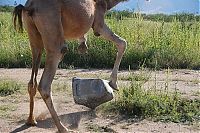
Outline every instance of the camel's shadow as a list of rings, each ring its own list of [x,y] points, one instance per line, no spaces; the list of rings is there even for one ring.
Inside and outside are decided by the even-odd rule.
[[[60,115],[59,117],[62,122],[64,125],[68,125],[68,128],[73,129],[78,128],[79,124],[81,120],[82,119],[84,118],[88,120],[93,119],[97,117],[95,112],[94,110],[90,110],[88,111],[84,111],[72,113]],[[37,120],[38,124],[37,122],[37,127],[40,128],[54,128],[55,126],[52,118],[46,118],[48,119],[41,120]],[[19,127],[12,131],[11,132],[11,133],[15,133],[20,132],[29,128],[31,126],[27,126],[26,124],[23,124],[23,125]],[[26,121],[22,121],[18,122],[20,123],[24,122],[25,123],[25,122]]]

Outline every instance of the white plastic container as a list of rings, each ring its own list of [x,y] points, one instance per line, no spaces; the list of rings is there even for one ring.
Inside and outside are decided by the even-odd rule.
[[[75,103],[82,105],[83,105],[92,109],[94,109],[101,104],[102,104],[109,101],[113,99],[114,95],[113,93],[113,89],[110,87],[108,83],[110,81],[99,79],[86,79],[76,78],[77,77],[73,78],[72,83],[73,95]]]

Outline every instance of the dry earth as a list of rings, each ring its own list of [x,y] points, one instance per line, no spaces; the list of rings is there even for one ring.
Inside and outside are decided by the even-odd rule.
[[[66,126],[70,128],[78,131],[82,133],[89,132],[110,132],[129,133],[127,132],[136,133],[142,133],[146,132],[159,133],[200,133],[200,124],[198,123],[194,125],[185,125],[177,123],[170,123],[154,122],[147,120],[142,120],[138,121],[133,119],[123,119],[119,117],[114,117],[102,115],[99,111],[91,111],[86,107],[78,105],[74,103],[71,91],[71,81],[72,77],[88,77],[109,79],[110,70],[87,70],[83,69],[73,70],[69,70],[59,69],[55,77],[53,84],[53,94],[54,102],[55,106],[60,118]],[[37,133],[42,132],[47,133],[51,133],[58,132],[52,120],[46,107],[39,94],[37,93],[34,113],[38,122],[37,127],[29,127],[24,124],[28,116],[29,108],[29,98],[26,92],[26,87],[30,77],[31,71],[30,69],[0,69],[0,80],[6,80],[4,79],[12,80],[16,81],[23,85],[23,90],[13,95],[4,97],[0,97],[0,109],[4,109],[0,112],[0,132],[2,133],[13,132],[11,133],[20,132],[33,132]],[[178,90],[183,96],[189,97],[187,98],[199,97],[200,91],[200,71],[186,70],[164,70],[160,71],[153,72],[147,71],[133,71],[134,75],[144,75],[145,77],[149,77],[149,81],[145,83],[144,88],[149,89],[153,87],[159,89],[170,89],[170,91]],[[121,71],[119,74],[119,88],[125,85],[129,85],[127,78],[130,74],[129,72],[125,71]],[[38,79],[41,77],[42,71],[40,69]]]

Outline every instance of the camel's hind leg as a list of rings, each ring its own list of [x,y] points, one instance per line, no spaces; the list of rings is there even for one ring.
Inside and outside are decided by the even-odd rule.
[[[47,14],[43,14],[35,15],[36,16],[34,19],[37,27],[41,35],[44,45],[46,52],[46,56],[44,72],[43,73],[39,84],[38,89],[43,99],[46,104],[49,111],[59,131],[59,132],[64,133],[62,132],[67,132],[67,130],[63,124],[61,123],[60,119],[59,119],[53,104],[51,90],[51,85],[57,69],[59,63],[63,56],[66,51],[66,47],[64,45],[64,37],[63,30],[61,22],[60,13],[59,11],[55,11]]]
[[[110,82],[109,83],[112,88],[117,90],[117,75],[120,63],[121,63],[121,60],[126,48],[126,46],[127,44],[125,40],[114,33],[109,29],[107,25],[103,24],[105,25],[99,30],[100,35],[106,39],[111,41],[115,43],[117,47],[118,52],[116,58],[113,70],[112,71],[110,78]]]
[[[88,47],[86,41],[87,43],[87,37],[85,34],[83,37],[79,38],[79,42],[78,51],[79,54],[83,54],[87,53],[87,51]]]
[[[33,48],[32,49],[32,71],[31,78],[28,84],[28,90],[30,98],[30,111],[29,116],[27,121],[27,125],[31,125],[33,126],[37,124],[37,123],[33,114],[34,104],[34,98],[36,94],[37,85],[37,81],[38,67],[39,69],[41,59],[42,51],[41,49]]]
[[[38,69],[40,65],[42,52],[43,50],[43,43],[40,34],[37,29],[32,20],[26,13],[24,13],[24,17],[25,23],[29,38],[32,54],[32,69],[31,78],[28,84],[28,91],[30,99],[30,109],[29,116],[27,122],[28,125],[32,125],[33,126],[37,124],[37,123],[33,114],[34,104],[34,98],[36,94],[37,84],[37,79]]]

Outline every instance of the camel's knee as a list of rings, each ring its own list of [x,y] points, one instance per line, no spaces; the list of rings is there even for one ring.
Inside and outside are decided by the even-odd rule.
[[[51,93],[50,89],[45,88],[39,85],[38,88],[38,92],[39,90],[41,97],[42,95],[43,100],[45,101],[51,97]]]
[[[103,26],[101,26],[105,23],[103,21],[103,24],[95,24],[98,26],[93,26],[93,32],[96,37],[102,36],[101,35],[101,31],[103,28]]]
[[[97,37],[101,36],[100,35],[100,33],[98,32],[94,32],[94,35]]]
[[[80,38],[79,39],[78,53],[80,54],[83,54],[87,53],[88,47],[86,41],[87,43],[87,38],[88,37],[84,36]]]
[[[30,81],[28,84],[28,92],[30,96],[34,97],[36,94],[37,82],[35,85],[34,83]]]
[[[67,45],[63,45],[61,49],[61,54],[64,54],[62,55],[67,54],[65,53],[69,50],[68,49]]]
[[[127,43],[125,39],[121,38],[117,44],[118,53],[119,52],[124,53],[126,49],[127,45]]]
[[[68,49],[67,45],[63,45],[61,48],[61,59],[59,60],[62,60],[67,52],[68,50]]]
[[[79,54],[83,54],[87,53],[88,47],[86,43],[87,42],[83,42],[79,44],[78,48],[78,52]]]
[[[80,43],[78,48],[86,49],[87,51],[88,46],[87,48],[87,43],[86,42],[82,42]]]

